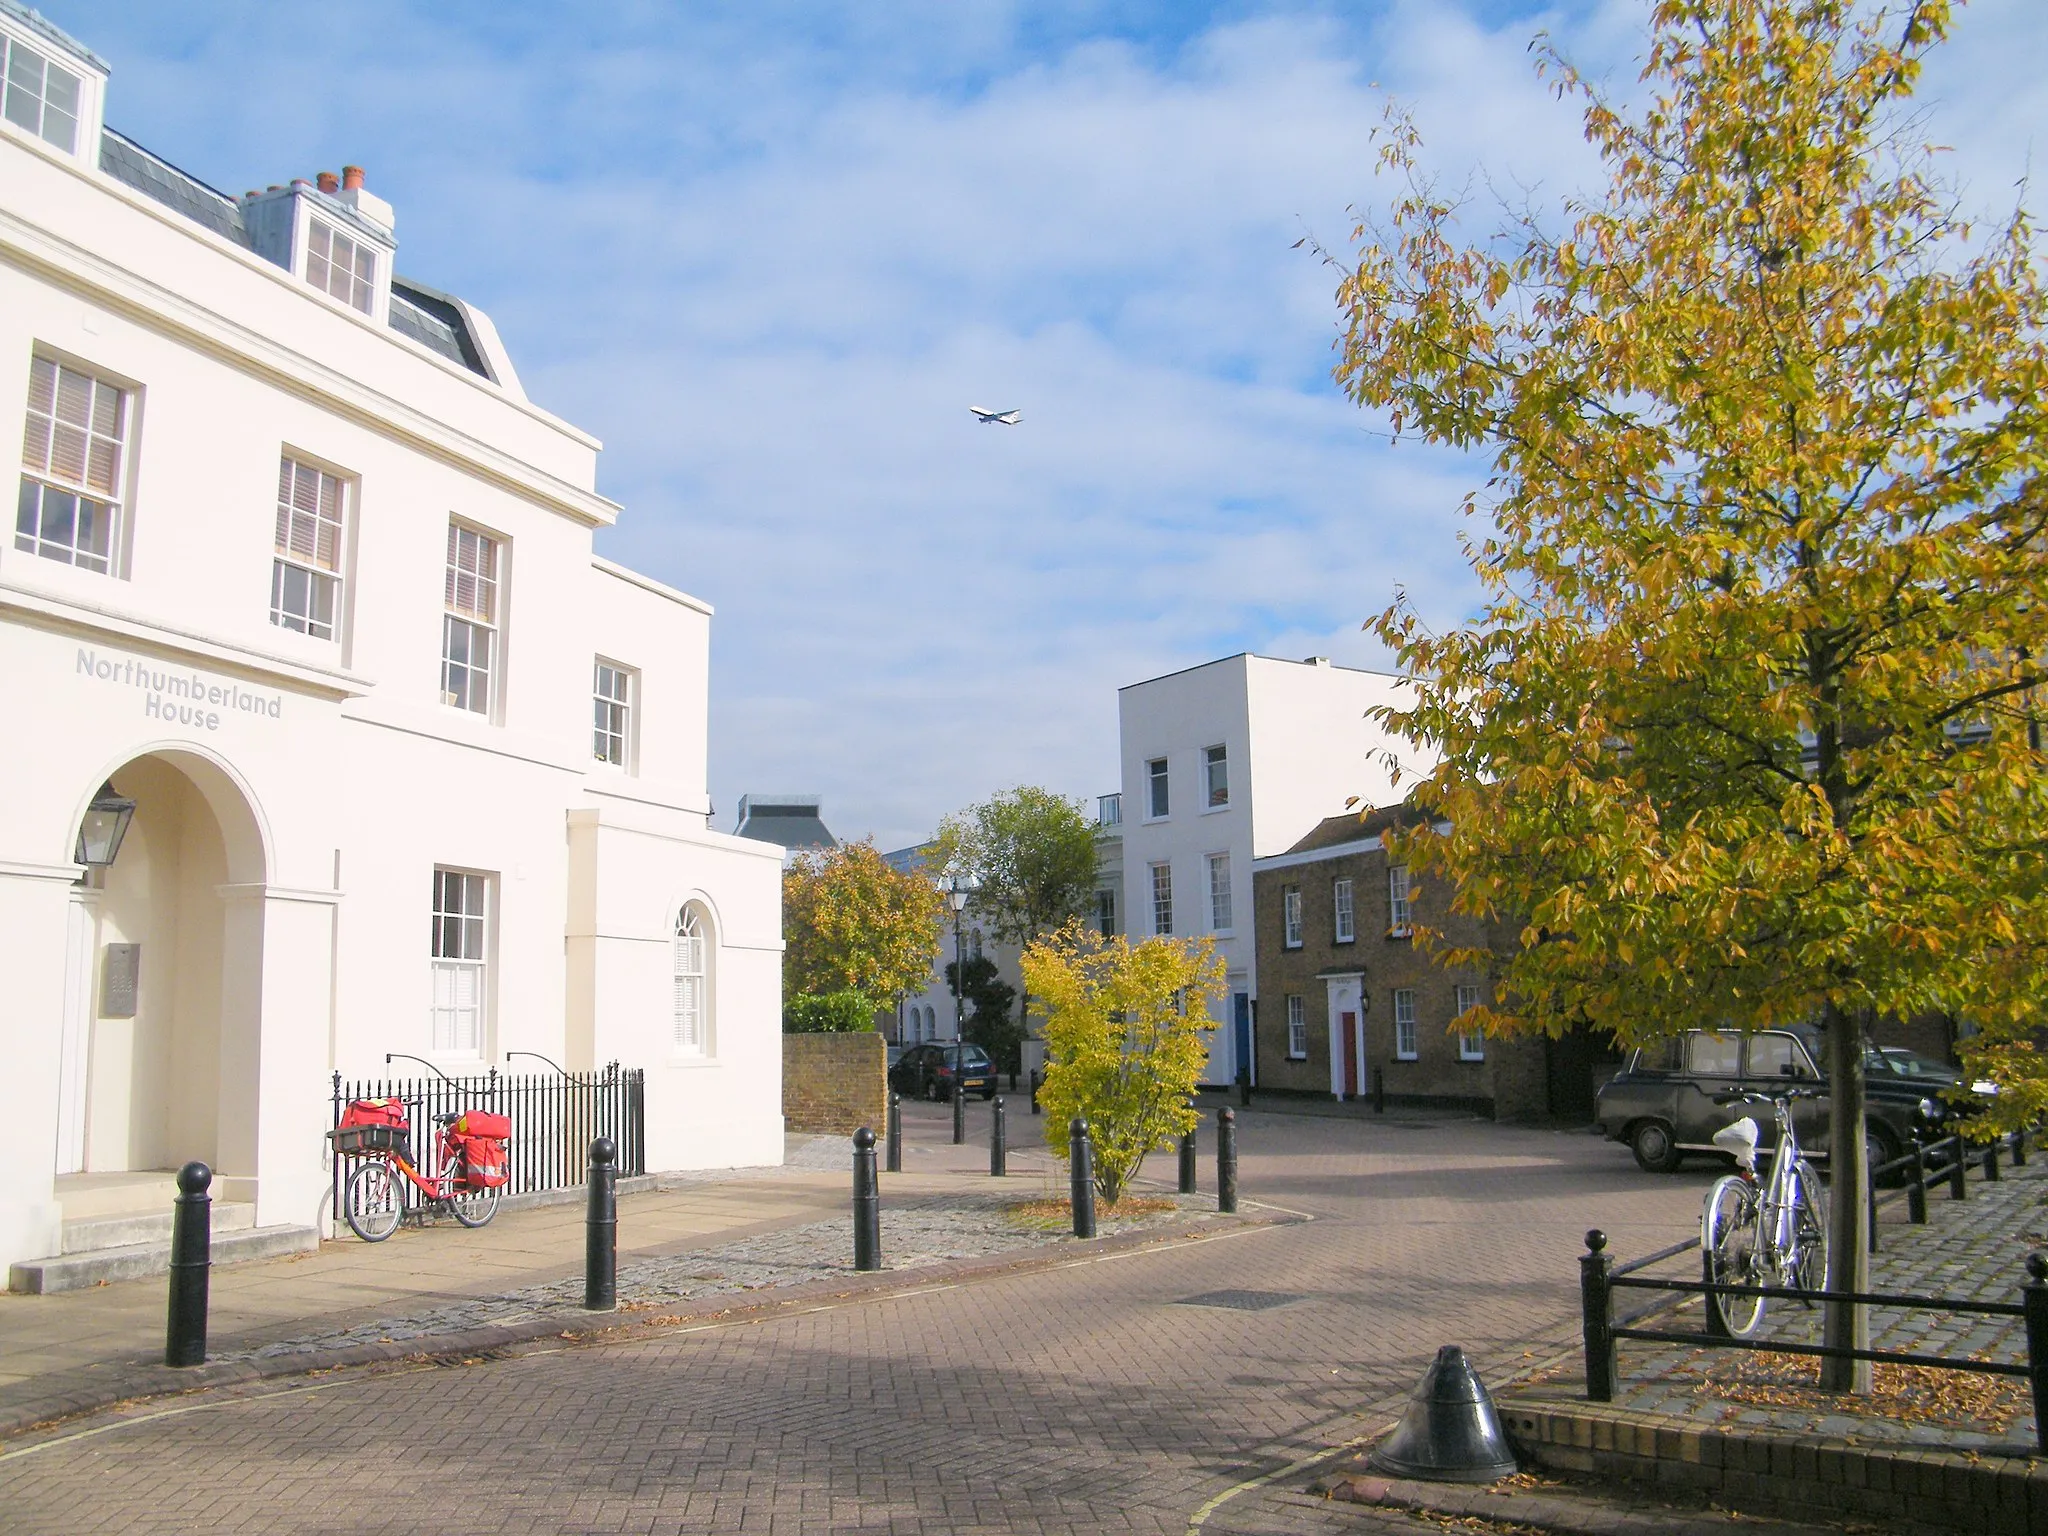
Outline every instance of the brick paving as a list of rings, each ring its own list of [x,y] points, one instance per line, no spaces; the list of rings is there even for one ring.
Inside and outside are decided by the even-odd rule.
[[[1695,1221],[1702,1180],[1644,1178],[1621,1153],[1581,1134],[1419,1120],[1356,1123],[1253,1112],[1239,1114],[1246,1197],[1308,1220],[1218,1228],[1183,1244],[1080,1253],[1055,1267],[950,1280],[907,1293],[819,1298],[803,1311],[685,1325],[597,1346],[561,1340],[451,1365],[401,1366],[159,1400],[15,1438],[0,1449],[0,1494],[11,1531],[518,1531],[1189,1531],[1230,1532],[1432,1529],[1404,1511],[1340,1508],[1302,1495],[1300,1477],[1236,1490],[1387,1423],[1440,1343],[1461,1342],[1495,1381],[1569,1342],[1578,1234],[1599,1224],[1636,1251],[1674,1240]],[[925,1177],[966,1176],[977,1148],[936,1150],[944,1110],[911,1117],[912,1166]],[[1187,1301],[1234,1290],[1300,1297],[1256,1311]]]

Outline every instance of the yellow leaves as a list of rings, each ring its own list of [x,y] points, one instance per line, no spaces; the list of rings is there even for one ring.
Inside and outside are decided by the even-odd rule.
[[[820,995],[841,991],[856,991],[879,1006],[920,985],[929,976],[940,933],[944,900],[934,883],[923,874],[899,872],[883,859],[870,840],[798,856],[783,876],[784,977],[785,993]]]

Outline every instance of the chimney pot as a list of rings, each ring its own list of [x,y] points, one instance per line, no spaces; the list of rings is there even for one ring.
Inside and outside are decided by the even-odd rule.
[[[364,184],[364,171],[361,166],[345,165],[342,172],[342,185],[344,190],[357,190],[362,188]]]
[[[339,190],[340,184],[338,179],[332,172],[320,171],[317,177],[317,186],[322,193],[332,194]]]
[[[305,188],[312,185],[304,178],[293,178],[290,185],[295,188]]]
[[[279,184],[270,184],[266,190],[273,192],[284,190],[283,186]]]
[[[252,199],[261,195],[257,189],[248,189],[244,195],[245,199]]]

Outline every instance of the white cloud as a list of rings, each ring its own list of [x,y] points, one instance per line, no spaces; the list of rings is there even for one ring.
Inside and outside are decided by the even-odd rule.
[[[232,190],[358,159],[399,209],[402,271],[480,300],[497,318],[536,397],[607,440],[601,485],[628,508],[606,551],[716,602],[712,770],[723,813],[748,789],[820,789],[835,830],[908,843],[948,810],[1020,781],[1086,796],[1115,787],[1115,688],[1241,648],[1381,662],[1359,625],[1403,584],[1434,622],[1454,622],[1475,599],[1452,512],[1479,470],[1412,442],[1393,450],[1329,384],[1335,274],[1291,245],[1306,230],[1342,248],[1353,204],[1370,205],[1382,85],[1411,105],[1446,176],[1538,187],[1546,201],[1598,174],[1572,105],[1532,73],[1528,37],[1544,25],[1585,70],[1628,93],[1646,7],[1608,0],[1485,23],[1437,0],[1397,0],[1367,17],[1282,10],[1214,26],[1173,13],[1174,36],[1116,34],[1094,6],[613,7],[578,11],[369,3],[348,14],[248,4],[205,19],[139,1],[67,23],[115,58],[113,122]],[[2009,183],[2041,116],[2048,9],[2026,0],[1988,0],[1961,13],[1955,50],[1929,77],[1963,174]],[[967,404],[1022,408],[1022,428],[977,427]],[[304,67],[314,27],[323,68]]]

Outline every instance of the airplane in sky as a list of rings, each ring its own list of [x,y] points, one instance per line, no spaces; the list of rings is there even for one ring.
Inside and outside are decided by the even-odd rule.
[[[971,413],[983,424],[1019,425],[1021,421],[1021,410],[1016,408],[1001,410],[994,410],[978,406],[969,406]]]

